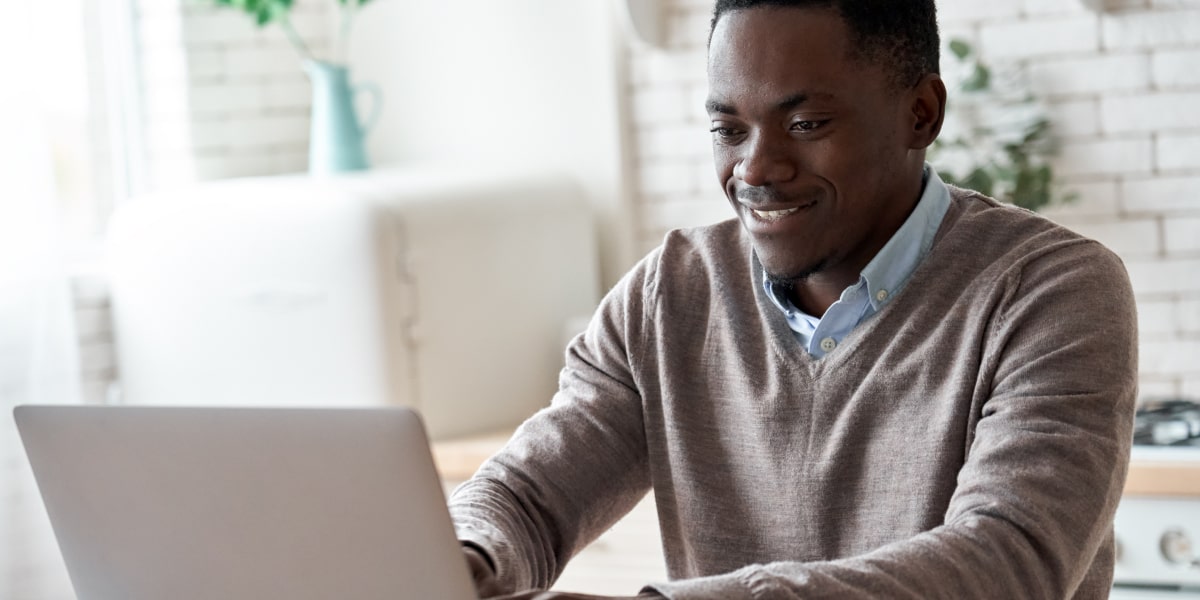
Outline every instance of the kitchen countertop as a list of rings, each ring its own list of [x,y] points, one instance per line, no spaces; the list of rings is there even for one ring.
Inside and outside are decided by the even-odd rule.
[[[1200,460],[1182,461],[1156,460],[1135,457],[1131,462],[1124,492],[1127,495],[1166,496],[1190,496],[1200,498]]]

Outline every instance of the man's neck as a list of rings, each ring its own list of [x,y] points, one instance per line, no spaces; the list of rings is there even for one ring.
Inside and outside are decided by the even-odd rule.
[[[924,191],[924,171],[923,168],[913,182],[904,185],[906,189],[899,197],[909,200],[883,224],[882,229],[886,235],[880,235],[874,244],[856,257],[847,257],[832,266],[795,283],[788,295],[790,301],[798,308],[808,314],[819,318],[823,317],[828,308],[838,300],[845,289],[859,281],[862,271],[896,233],[914,211]]]
[[[828,308],[839,299],[844,289],[857,281],[857,277],[853,280],[848,281],[842,277],[829,277],[822,273],[812,275],[803,281],[795,283],[789,295],[789,300],[798,308],[807,314],[819,318],[823,317]]]

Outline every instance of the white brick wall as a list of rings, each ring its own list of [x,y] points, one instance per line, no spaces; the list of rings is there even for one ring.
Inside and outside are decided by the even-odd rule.
[[[1046,209],[1045,214],[1108,245],[1126,261],[1138,297],[1142,350],[1142,395],[1200,394],[1200,263],[1200,0],[1109,0],[1107,12],[1091,12],[1078,0],[941,0],[939,6],[943,37],[957,36],[974,42],[988,62],[1023,67],[1033,88],[1046,103],[1062,153],[1054,160],[1061,184],[1080,195],[1075,203]],[[640,252],[651,249],[670,228],[715,221],[729,216],[706,149],[704,43],[712,0],[668,0],[670,37],[667,49],[631,48],[629,80],[639,197],[635,201]],[[694,180],[679,182],[690,171]]]
[[[1162,49],[1200,45],[1200,9],[1178,10],[1162,10],[1116,12],[1102,17],[1103,42],[1104,48],[1115,49],[1139,48],[1144,49]]]
[[[1143,335],[1161,335],[1173,333],[1176,329],[1178,320],[1177,309],[1177,303],[1169,300],[1146,300],[1138,303],[1138,319],[1139,333]]]
[[[1153,168],[1153,144],[1148,135],[1129,138],[1110,138],[1088,139],[1064,142],[1053,164],[1058,174],[1065,177],[1088,175],[1123,174],[1149,174]]]
[[[1150,375],[1169,376],[1193,376],[1200,375],[1200,362],[1194,359],[1200,355],[1200,340],[1190,339],[1183,340],[1173,339],[1148,339],[1142,341],[1140,349],[1142,366],[1142,372]]]
[[[1184,215],[1197,212],[1198,194],[1200,194],[1200,172],[1194,175],[1162,176],[1147,178],[1132,178],[1123,182],[1122,191],[1122,206],[1127,212],[1134,213],[1154,212],[1173,213]]]
[[[1200,134],[1178,135],[1165,134],[1158,137],[1157,141],[1156,152],[1159,168],[1164,171],[1173,170],[1200,170]],[[1196,62],[1197,71],[1200,71],[1200,62]]]
[[[1053,124],[1056,133],[1061,136],[1088,136],[1100,134],[1100,116],[1099,101],[1094,98],[1076,100],[1051,100],[1047,102],[1047,116]]]
[[[1127,219],[1104,222],[1082,222],[1071,227],[1083,235],[1097,240],[1124,257],[1155,257],[1160,254],[1162,245],[1160,232],[1161,227],[1158,219]]]
[[[1102,128],[1105,132],[1116,133],[1147,131],[1165,131],[1195,129],[1200,129],[1200,111],[1195,110],[1200,104],[1200,91],[1178,91],[1148,92],[1133,94],[1107,95],[1101,98],[1101,110]]]
[[[1070,182],[1064,186],[1069,193],[1075,194],[1074,200],[1067,204],[1053,205],[1042,210],[1042,214],[1058,220],[1088,218],[1116,218],[1121,214],[1119,185],[1117,181],[1088,177],[1087,180]]]
[[[1122,54],[1113,54],[1045,60],[1030,65],[1029,72],[1031,84],[1035,89],[1053,89],[1056,94],[1078,94],[1147,89],[1150,79],[1150,56],[1146,52]]]
[[[960,1],[949,0],[939,3],[940,19],[943,23],[962,21],[978,21],[1010,18],[1019,15],[1023,7],[1023,0],[999,0],[988,2]],[[1052,6],[1055,2],[1047,2],[1047,6]]]
[[[1200,63],[1200,50],[1167,50],[1153,53],[1152,70],[1154,84],[1161,89],[1169,89],[1175,87],[1192,87],[1200,85],[1200,71],[1197,67]]]
[[[102,403],[106,401],[110,386],[118,377],[107,281],[102,276],[94,274],[78,274],[72,278],[72,294],[75,311],[75,323],[79,349],[79,363],[81,374],[81,396],[84,403]]]
[[[305,170],[311,89],[303,72],[299,55],[288,43],[278,24],[259,30],[248,16],[235,11],[218,9],[206,3],[177,0],[138,0],[140,43],[145,104],[150,187],[174,186],[200,180],[301,171]],[[291,22],[316,55],[327,54],[334,25],[331,3],[324,0],[302,0],[294,7]]]
[[[1177,321],[1178,330],[1187,334],[1200,334],[1200,299],[1180,300],[1178,304]]]
[[[1159,258],[1148,258],[1126,259],[1125,262],[1136,293],[1147,298],[1157,298],[1175,296],[1185,296],[1191,298],[1200,296],[1200,278],[1195,275],[1200,272],[1200,258],[1177,258],[1171,257]]]
[[[1200,254],[1200,217],[1179,217],[1164,222],[1164,231],[1165,249],[1168,254],[1180,254],[1195,253]]]
[[[636,124],[654,126],[687,123],[686,115],[690,98],[686,87],[681,85],[662,86],[652,85],[642,89],[635,90],[632,96],[631,101],[633,109],[633,117]]]
[[[986,56],[1000,58],[1049,56],[1096,51],[1099,45],[1099,33],[1096,16],[1088,15],[1062,17],[1056,16],[1035,20],[1008,20],[984,23],[981,27],[981,50]]]

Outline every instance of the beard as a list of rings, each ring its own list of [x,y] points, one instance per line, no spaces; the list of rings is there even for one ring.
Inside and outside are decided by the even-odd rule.
[[[827,263],[827,259],[822,259],[814,264],[790,273],[782,273],[772,272],[764,268],[767,281],[776,289],[786,293],[790,292],[794,289],[795,285],[822,271],[825,267]]]

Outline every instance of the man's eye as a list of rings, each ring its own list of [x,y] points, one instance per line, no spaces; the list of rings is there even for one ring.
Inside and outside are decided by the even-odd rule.
[[[808,132],[814,131],[827,123],[827,120],[819,121],[804,120],[800,121],[797,121],[792,124],[792,129],[797,131]]]
[[[714,127],[709,131],[719,137],[728,138],[737,135],[736,130],[726,127],[721,127],[717,126],[719,127]]]

